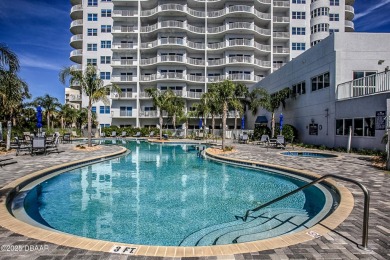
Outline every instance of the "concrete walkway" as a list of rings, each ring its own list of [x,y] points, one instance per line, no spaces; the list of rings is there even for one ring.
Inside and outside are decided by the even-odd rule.
[[[306,169],[322,175],[331,173],[355,179],[362,182],[371,192],[369,239],[369,246],[373,252],[366,252],[357,248],[357,244],[361,242],[361,231],[363,211],[363,195],[359,188],[348,183],[342,183],[349,188],[355,197],[355,207],[352,213],[343,224],[327,235],[305,243],[278,249],[239,255],[229,256],[208,257],[207,259],[390,259],[390,174],[386,172],[373,167],[366,156],[340,154],[342,157],[325,159],[315,158],[302,158],[280,155],[281,150],[263,148],[257,145],[245,144],[233,144],[238,152],[226,155],[228,157],[272,163],[298,169]],[[150,257],[139,257],[89,251],[56,245],[22,236],[0,227],[0,259],[119,259],[150,259]],[[76,160],[112,153],[120,149],[115,146],[106,146],[101,150],[89,152],[81,152],[73,150],[74,145],[61,145],[63,153],[44,156],[35,156],[25,155],[14,157],[19,163],[0,168],[0,183],[1,187],[14,180],[38,170],[54,165]],[[5,251],[12,248],[11,244],[15,250],[15,246],[20,246],[21,251]],[[4,199],[1,194],[0,199]]]

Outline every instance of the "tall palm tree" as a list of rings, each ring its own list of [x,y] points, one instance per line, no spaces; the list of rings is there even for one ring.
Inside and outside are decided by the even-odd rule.
[[[89,64],[84,71],[73,70],[71,67],[64,68],[59,74],[59,78],[62,83],[65,84],[68,78],[71,85],[75,85],[76,83],[80,86],[82,91],[85,95],[89,97],[88,104],[88,146],[91,147],[92,145],[92,104],[102,100],[106,104],[110,103],[107,97],[107,94],[110,89],[119,93],[121,93],[121,89],[114,85],[108,85],[104,86],[103,80],[99,78],[96,67]]]
[[[61,104],[58,99],[58,98],[50,96],[50,95],[47,94],[41,97],[37,97],[33,102],[34,105],[40,105],[44,110],[45,115],[46,113],[47,125],[48,130],[50,127],[50,120],[53,115],[61,105]]]
[[[173,90],[161,91],[156,88],[147,88],[149,89],[145,89],[146,93],[152,98],[152,101],[157,110],[157,112],[159,115],[159,126],[160,124],[159,131],[159,136],[160,140],[162,139],[162,135],[163,117],[163,111],[167,111],[169,108],[171,100],[174,96]]]
[[[223,151],[225,149],[226,129],[226,122],[228,109],[232,102],[235,98],[236,85],[231,81],[229,80],[223,80],[225,81],[219,83],[214,86],[216,86],[214,91],[218,98],[217,101],[222,107],[222,123],[223,127],[222,132],[222,147]]]
[[[291,90],[287,87],[271,95],[269,99],[269,104],[265,107],[268,111],[272,113],[272,119],[271,124],[272,132],[272,136],[274,136],[275,130],[275,111],[282,105],[283,109],[284,108],[286,103],[285,102],[289,95],[290,91]]]
[[[16,54],[8,48],[5,44],[1,43],[0,44],[0,71],[8,71],[13,73],[18,71],[20,67],[19,62],[19,61]]]
[[[218,102],[218,97],[216,91],[216,86],[217,85],[213,84],[208,88],[208,92],[203,94],[202,97],[206,99],[209,112],[210,116],[211,114],[212,126],[212,134],[214,137],[215,133],[215,117],[218,115],[222,114],[222,108],[220,104]]]
[[[260,107],[268,109],[269,108],[270,100],[270,96],[266,90],[262,88],[256,88],[249,92],[246,98],[246,103],[248,106],[249,111],[251,111],[252,115],[255,116],[258,112],[258,110]]]
[[[173,96],[172,96],[169,103],[167,107],[168,116],[172,117],[172,123],[175,130],[176,130],[176,126],[177,118],[181,118],[183,116],[184,112],[185,103],[184,99],[175,95]]]
[[[31,97],[29,92],[28,85],[22,80],[18,77],[16,73],[8,71],[0,71],[0,103],[2,108],[0,114],[5,120],[10,120],[15,121],[14,118],[15,118],[17,109],[22,106],[22,102],[25,98],[29,98]]]
[[[77,109],[73,108],[72,106],[68,104],[65,104],[61,106],[59,113],[59,115],[61,119],[61,129],[63,129],[67,126],[71,125],[76,122],[75,121],[77,113]]]
[[[245,98],[248,94],[248,88],[243,84],[237,84],[235,88],[234,98],[231,101],[231,107],[234,109],[235,113],[234,128],[234,132],[236,132],[237,128],[237,123],[238,115],[242,115],[244,113],[245,103]]]

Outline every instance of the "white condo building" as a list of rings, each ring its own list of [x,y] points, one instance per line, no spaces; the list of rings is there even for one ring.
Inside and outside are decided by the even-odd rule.
[[[70,13],[72,20],[70,29],[73,34],[69,44],[75,49],[70,53],[70,59],[76,63],[73,68],[81,70],[89,63],[97,66],[101,77],[107,84],[114,83],[121,87],[122,93],[110,93],[110,104],[98,103],[94,104],[100,126],[112,125],[141,127],[158,125],[158,117],[151,100],[145,93],[145,88],[170,89],[186,100],[186,110],[192,109],[203,93],[207,92],[208,84],[230,79],[251,86],[326,37],[333,32],[354,32],[353,16],[354,18],[353,0],[300,0],[282,1],[260,0],[184,0],[71,0],[72,7]],[[79,107],[86,106],[88,97],[82,95],[78,86],[70,86],[66,91],[66,102]],[[195,128],[199,122],[195,118],[189,122],[189,128]],[[233,123],[233,114],[227,123],[231,127]]]

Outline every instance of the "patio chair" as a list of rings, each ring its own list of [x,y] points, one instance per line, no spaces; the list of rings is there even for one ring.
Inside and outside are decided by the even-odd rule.
[[[32,140],[31,155],[32,156],[37,153],[41,152],[46,155],[47,154],[46,147],[46,137],[36,137]]]
[[[29,141],[19,140],[19,138],[17,137],[15,137],[13,142],[11,142],[11,149],[16,149],[16,156],[18,156],[19,155],[21,151],[28,151],[29,154],[31,151],[31,140]]]
[[[69,133],[65,133],[62,138],[62,143],[72,143],[71,134]]]
[[[244,135],[240,136],[239,141],[239,143],[244,143],[242,144],[248,143],[249,139],[249,138],[248,134],[242,134]]]
[[[49,152],[54,151],[58,153],[59,135],[55,134],[51,141],[47,141],[46,143],[46,147],[45,148],[46,152]]]
[[[181,131],[177,137],[177,138],[181,139],[185,138],[185,132],[183,131]]]
[[[269,145],[269,141],[270,139],[268,135],[262,135],[260,139],[257,143],[258,145],[262,145],[266,146]]]
[[[122,131],[121,138],[125,138],[126,137],[127,133],[126,131]]]
[[[111,137],[115,138],[116,136],[116,131],[112,131],[111,136]]]
[[[278,135],[276,141],[276,147],[281,147],[283,149],[287,148],[286,147],[285,139],[283,135]]]
[[[149,135],[149,139],[150,138],[156,137],[154,135],[154,131],[151,131]]]
[[[134,136],[133,134],[133,137],[141,137],[141,132],[137,132]]]
[[[26,135],[31,136],[31,133],[29,132],[23,132],[23,135],[26,136]]]

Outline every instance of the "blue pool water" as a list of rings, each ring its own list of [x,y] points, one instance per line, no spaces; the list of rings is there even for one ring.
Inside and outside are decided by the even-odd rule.
[[[217,232],[221,223],[236,223],[236,215],[242,216],[247,210],[258,206],[305,184],[303,181],[265,171],[246,169],[199,158],[193,145],[162,145],[143,142],[130,142],[124,145],[133,152],[123,157],[79,168],[53,177],[36,186],[31,194],[38,193],[37,201],[31,198],[25,200],[25,208],[30,208],[32,203],[37,203],[40,216],[51,227],[61,231],[81,236],[105,240],[137,244],[177,246],[181,243],[196,243],[193,245],[215,244],[217,240],[205,237],[203,233]],[[306,214],[309,218],[317,215],[325,205],[326,197],[317,187],[312,187],[270,206],[276,210],[289,209]],[[247,234],[241,239],[252,240],[252,235]],[[219,243],[225,243],[225,237],[221,235]],[[232,233],[241,232],[239,228]],[[258,234],[253,239],[260,239]]]

